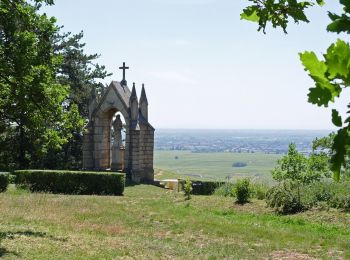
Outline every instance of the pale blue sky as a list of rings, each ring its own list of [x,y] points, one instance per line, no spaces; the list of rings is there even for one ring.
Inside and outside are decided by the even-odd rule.
[[[239,15],[243,7],[248,4],[245,0],[78,0],[56,0],[56,5],[44,9],[48,14],[57,17],[59,24],[64,25],[64,30],[74,32],[84,31],[87,53],[101,53],[100,64],[104,64],[113,76],[103,82],[108,84],[112,80],[121,80],[121,71],[117,70],[124,60],[131,67],[126,76],[130,87],[134,81],[140,94],[141,83],[145,83],[149,102],[149,119],[156,128],[207,128],[282,129],[332,129],[329,109],[320,108],[307,103],[307,92],[312,83],[299,62],[298,52],[305,50],[313,50],[318,54],[323,53],[330,44],[338,36],[325,33],[325,28],[328,22],[326,11],[339,9],[334,0],[322,8],[317,7],[309,10],[311,23],[297,26],[290,26],[288,36],[280,30],[268,29],[266,36],[258,31],[256,24],[240,20]],[[350,92],[347,91],[341,100],[337,100],[337,105],[344,113]]]

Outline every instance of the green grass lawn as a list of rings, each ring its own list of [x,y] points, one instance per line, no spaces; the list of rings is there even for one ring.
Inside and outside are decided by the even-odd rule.
[[[193,153],[189,151],[161,151],[155,150],[155,168],[162,169],[161,175],[159,169],[156,173],[158,174],[157,178],[163,178],[162,175],[167,178],[170,177],[184,177],[188,176],[192,179],[219,180],[225,180],[227,176],[233,179],[240,177],[250,177],[257,180],[270,183],[272,180],[270,171],[273,169],[281,155],[272,154],[256,153]],[[245,167],[231,167],[236,162],[243,162],[248,165]],[[172,175],[168,173],[172,171]]]
[[[220,259],[224,258],[237,259],[258,259],[290,257],[289,259],[311,259],[306,257],[311,257],[327,259],[343,259],[350,258],[350,215],[336,211],[324,212],[312,211],[292,216],[277,216],[266,208],[263,201],[254,201],[244,206],[234,205],[233,199],[214,196],[194,196],[189,202],[184,200],[182,194],[176,193],[153,186],[141,185],[126,188],[125,195],[121,197],[107,196],[76,196],[29,193],[17,190],[12,185],[6,193],[0,194],[0,257],[7,259],[99,259],[132,258],[143,259],[166,258],[189,259]]]

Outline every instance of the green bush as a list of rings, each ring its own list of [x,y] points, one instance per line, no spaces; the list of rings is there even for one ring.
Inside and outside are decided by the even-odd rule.
[[[184,185],[184,194],[186,199],[189,200],[191,199],[191,193],[193,189],[192,186],[192,182],[188,179],[187,179]]]
[[[329,203],[330,207],[341,209],[346,211],[350,211],[350,195],[347,195],[343,196],[334,196]]]
[[[4,192],[6,191],[9,184],[9,174],[7,173],[0,173],[0,192]]]
[[[300,198],[301,202],[304,206],[308,208],[315,207],[328,208],[330,204],[330,202],[334,196],[334,190],[333,183],[323,180],[325,181],[316,182],[308,185],[304,185],[301,187]]]
[[[350,181],[345,181],[335,182],[327,179],[320,182],[318,182],[308,185],[303,186],[301,193],[301,200],[303,205],[309,208],[312,207],[318,207],[325,208],[326,205],[328,207],[342,209],[348,211],[350,210]]]
[[[192,189],[192,194],[197,195],[211,195],[216,191],[214,190],[225,183],[223,182],[219,182],[201,181],[192,181],[192,185],[193,191]]]
[[[15,182],[17,187],[27,188],[31,191],[36,192],[47,192],[67,194],[88,194],[111,195],[123,195],[125,184],[125,174],[104,172],[65,171],[65,170],[60,171],[42,170],[22,170],[20,171],[15,171],[16,178]]]
[[[234,186],[234,184],[230,182],[227,182],[225,183],[220,186],[216,188],[213,194],[217,196],[223,196],[225,197],[232,196],[232,190]]]
[[[252,194],[252,192],[250,184],[250,179],[248,178],[243,178],[245,179],[238,180],[235,184],[232,191],[233,194],[236,198],[236,202],[240,204],[244,204],[248,202]]]
[[[251,183],[251,188],[252,192],[251,196],[259,200],[264,200],[266,197],[267,192],[269,189],[268,185],[261,183]]]
[[[268,191],[266,200],[268,205],[273,208],[279,213],[284,214],[288,214],[295,213],[314,207],[321,209],[338,208],[346,211],[350,211],[350,182],[346,181],[334,182],[329,179],[324,179],[321,181],[298,186],[291,182],[282,182]]]
[[[9,183],[11,184],[15,184],[15,182],[16,176],[12,174],[9,174]]]
[[[266,201],[268,206],[274,209],[277,213],[284,214],[291,214],[299,212],[304,210],[306,208],[301,203],[298,198],[298,192],[296,188],[289,182],[282,182],[277,185],[269,189],[266,195]]]

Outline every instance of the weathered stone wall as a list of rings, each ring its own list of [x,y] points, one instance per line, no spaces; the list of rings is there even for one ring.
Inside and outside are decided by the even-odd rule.
[[[140,150],[139,154],[140,168],[142,173],[143,173],[141,178],[143,182],[149,182],[154,180],[154,174],[153,163],[154,157],[153,158],[154,145],[154,129],[152,128],[148,125],[141,125],[140,130]]]

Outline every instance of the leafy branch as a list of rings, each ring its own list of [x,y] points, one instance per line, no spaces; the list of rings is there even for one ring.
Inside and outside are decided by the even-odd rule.
[[[328,107],[329,103],[334,103],[336,98],[342,93],[343,89],[350,87],[350,47],[348,43],[339,39],[328,48],[323,60],[319,60],[315,53],[307,51],[299,54],[302,63],[305,69],[314,82],[314,86],[309,89],[308,102],[314,105]],[[244,9],[240,18],[258,23],[258,31],[262,30],[266,33],[266,27],[270,22],[274,28],[281,27],[286,34],[287,32],[287,26],[291,19],[296,23],[309,21],[305,13],[306,9],[316,4],[322,6],[325,2],[321,0],[307,1],[287,0],[247,0],[253,4]],[[336,109],[332,109],[332,123],[339,128],[334,138],[331,161],[335,179],[339,180],[342,166],[345,166],[346,158],[350,152],[350,110],[346,114],[345,120],[342,116]],[[343,6],[343,14],[339,15],[329,12],[327,13],[332,22],[327,26],[327,32],[344,33],[350,34],[350,0],[338,0]],[[350,109],[350,102],[348,108]]]

